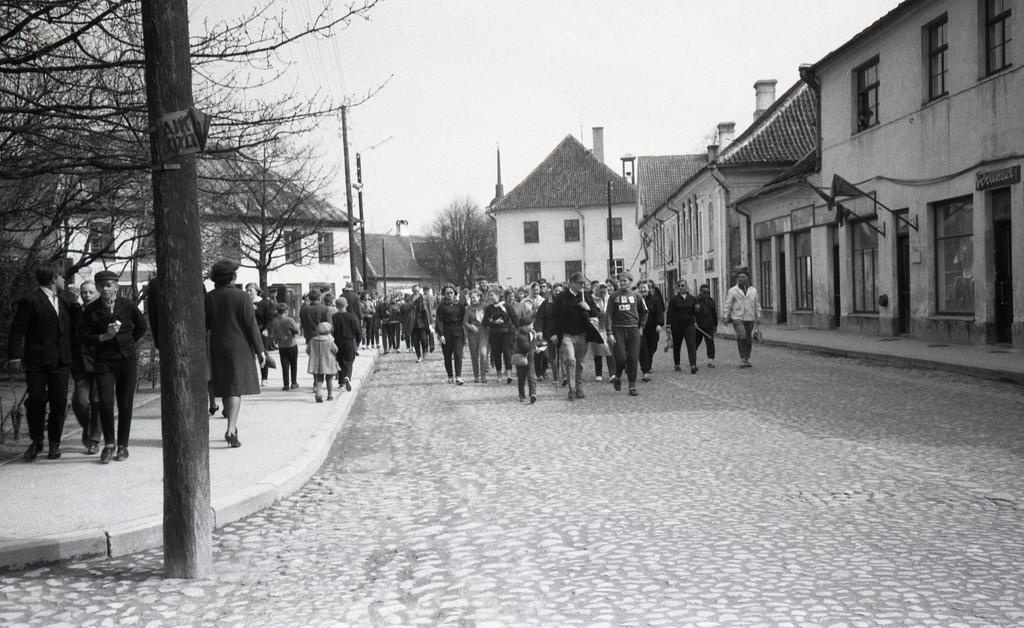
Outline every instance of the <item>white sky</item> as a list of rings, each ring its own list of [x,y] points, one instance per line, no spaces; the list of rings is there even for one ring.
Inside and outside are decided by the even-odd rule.
[[[293,80],[309,93],[319,87],[338,98],[362,95],[394,75],[380,94],[349,113],[352,176],[355,180],[354,152],[363,151],[364,204],[369,232],[385,232],[399,218],[407,219],[413,233],[426,233],[435,214],[456,197],[468,196],[484,207],[494,195],[496,143],[501,145],[503,184],[508,193],[570,132],[591,147],[591,126],[605,127],[605,163],[620,172],[619,157],[626,153],[644,155],[700,152],[719,121],[735,121],[738,135],[752,120],[755,80],[777,78],[779,96],[798,79],[797,66],[816,61],[900,3],[894,0],[465,0],[387,0],[333,38],[291,47]],[[345,207],[339,122],[328,122],[316,137],[337,177],[329,199]],[[243,10],[251,0],[192,0],[192,15],[223,15]],[[290,19],[304,20],[314,0],[287,0],[281,3]]]

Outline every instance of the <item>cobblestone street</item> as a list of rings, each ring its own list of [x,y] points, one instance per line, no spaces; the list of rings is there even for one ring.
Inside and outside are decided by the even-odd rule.
[[[324,468],[292,498],[215,532],[217,578],[195,582],[162,579],[160,550],[114,559],[87,560],[0,574],[0,625],[421,625],[426,626],[685,625],[1024,625],[1024,389],[1008,384],[757,346],[752,369],[736,369],[735,345],[722,341],[719,368],[675,373],[666,354],[658,352],[653,383],[643,384],[638,399],[589,382],[585,401],[568,402],[561,388],[542,382],[537,405],[519,404],[514,384],[446,385],[439,352],[418,366],[408,354],[382,356]]]

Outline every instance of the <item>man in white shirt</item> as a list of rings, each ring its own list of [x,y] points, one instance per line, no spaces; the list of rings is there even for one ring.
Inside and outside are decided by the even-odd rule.
[[[751,287],[749,275],[744,269],[737,272],[737,284],[729,289],[723,307],[723,319],[725,323],[732,323],[735,331],[742,369],[751,367],[750,360],[753,332],[759,322],[761,311],[758,294],[755,288]]]

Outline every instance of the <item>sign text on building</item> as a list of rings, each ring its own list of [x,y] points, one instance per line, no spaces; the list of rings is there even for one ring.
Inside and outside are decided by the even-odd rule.
[[[986,172],[978,172],[976,176],[976,190],[983,190],[995,187],[1019,183],[1021,180],[1021,167],[1019,165]]]

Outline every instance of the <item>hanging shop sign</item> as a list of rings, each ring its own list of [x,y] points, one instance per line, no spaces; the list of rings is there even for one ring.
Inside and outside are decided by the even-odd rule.
[[[976,175],[976,189],[980,191],[986,189],[1014,184],[1021,182],[1021,166],[1018,165],[986,172],[980,170]]]

